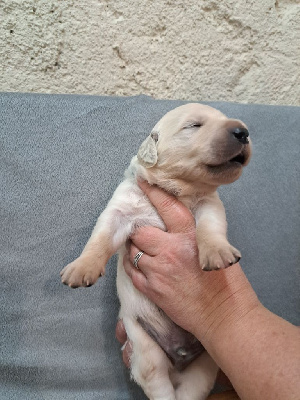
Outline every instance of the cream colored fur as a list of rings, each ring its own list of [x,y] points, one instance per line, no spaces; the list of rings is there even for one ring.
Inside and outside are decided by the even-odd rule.
[[[137,156],[133,158],[123,181],[116,190],[106,208],[100,216],[92,234],[80,257],[64,268],[61,273],[63,283],[72,287],[89,286],[95,283],[99,276],[104,275],[107,261],[115,252],[119,252],[117,284],[118,292],[121,303],[120,317],[124,322],[128,337],[134,346],[131,361],[131,372],[133,377],[142,387],[148,397],[153,400],[204,400],[214,384],[218,368],[205,351],[182,372],[175,370],[165,353],[148,335],[137,322],[138,317],[157,321],[157,326],[163,330],[166,325],[156,306],[134,288],[122,265],[123,256],[126,251],[125,242],[132,232],[139,226],[150,225],[166,230],[164,223],[137,184],[137,177],[143,178],[151,184],[156,184],[178,197],[191,211],[195,217],[197,229],[197,238],[201,268],[208,270],[225,268],[234,263],[241,257],[239,251],[229,244],[226,236],[227,226],[224,208],[216,190],[219,185],[233,182],[241,176],[242,169],[249,161],[251,154],[251,142],[242,143],[233,136],[232,131],[237,128],[247,128],[241,121],[229,119],[219,111],[208,106],[197,104],[187,104],[170,111],[156,125],[151,133],[142,144]],[[243,162],[229,161],[242,153]]]

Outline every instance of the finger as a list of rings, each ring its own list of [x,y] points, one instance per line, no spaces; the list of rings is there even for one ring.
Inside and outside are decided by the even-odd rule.
[[[127,338],[127,334],[122,320],[120,320],[117,322],[116,329],[116,337],[119,342],[123,345],[126,342]]]
[[[161,250],[161,244],[167,242],[168,238],[167,234],[163,231],[159,229],[154,227],[147,226],[143,227],[137,229],[130,237],[132,243],[139,249],[145,252],[149,256],[155,256],[159,254]]]
[[[125,271],[127,274],[131,279],[134,286],[141,292],[146,295],[147,295],[148,283],[146,276],[144,275],[142,271],[135,268],[131,262],[128,254],[125,254],[123,258],[123,264]]]
[[[188,208],[187,208],[175,197],[156,186],[151,186],[145,181],[140,181],[139,179],[138,183],[140,187],[148,197],[150,201],[157,210],[159,214],[162,218],[169,232],[184,232],[191,231],[195,226],[194,218]]]
[[[137,263],[137,269],[142,271],[145,275],[147,275],[146,272],[152,259],[153,258],[148,255],[144,251],[142,255],[139,259]],[[133,262],[135,257],[141,250],[138,247],[137,248],[133,242],[130,247],[129,254],[130,261],[132,262],[133,266],[134,266]]]
[[[122,358],[124,363],[127,367],[128,369],[130,366],[130,361],[132,353],[132,345],[130,341],[127,341],[124,348],[122,352]]]

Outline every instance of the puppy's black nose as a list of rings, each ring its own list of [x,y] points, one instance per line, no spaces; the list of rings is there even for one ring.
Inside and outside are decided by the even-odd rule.
[[[247,129],[245,128],[236,128],[231,132],[235,137],[235,138],[241,142],[241,143],[245,144],[249,143],[249,138],[248,140],[249,134],[249,133]]]

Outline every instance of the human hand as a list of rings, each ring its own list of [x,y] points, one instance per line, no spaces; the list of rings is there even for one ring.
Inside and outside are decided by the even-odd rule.
[[[223,303],[228,297],[227,284],[234,284],[233,291],[243,290],[244,285],[248,283],[239,266],[235,265],[226,270],[203,272],[199,264],[198,249],[196,238],[194,218],[190,212],[179,200],[155,186],[151,186],[145,182],[139,182],[140,186],[155,207],[165,223],[168,232],[152,227],[144,227],[137,230],[131,237],[131,243],[129,249],[129,254],[124,256],[123,264],[127,273],[131,278],[134,286],[162,309],[177,324],[196,335],[201,326],[203,334],[224,315],[218,315],[219,304]],[[141,249],[144,253],[138,263],[138,269],[133,266],[133,259]]]
[[[194,314],[198,299],[199,273],[202,269],[199,267],[194,218],[188,209],[174,197],[155,186],[151,186],[142,181],[140,185],[159,212],[167,227],[167,233],[155,227],[144,227],[137,230],[131,237],[131,244],[129,250],[129,256],[125,256],[123,261],[125,270],[131,278],[135,287],[161,308],[177,323],[186,329],[191,327],[184,324],[186,314]],[[134,257],[141,249],[144,253],[138,264],[139,269],[134,268],[132,264]]]
[[[127,368],[131,367],[130,366],[130,359],[132,352],[132,346],[130,341],[128,341],[126,330],[122,320],[119,320],[116,326],[116,337],[117,339],[123,347],[122,348],[122,355],[123,361]]]

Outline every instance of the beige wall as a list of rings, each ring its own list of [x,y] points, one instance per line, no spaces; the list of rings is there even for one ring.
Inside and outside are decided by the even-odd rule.
[[[0,36],[2,43],[0,47],[0,91],[97,94],[104,95],[134,95],[142,93],[159,98],[202,100],[221,100],[241,102],[300,105],[300,0],[143,0],[65,0],[1,0],[0,5],[1,25]]]

